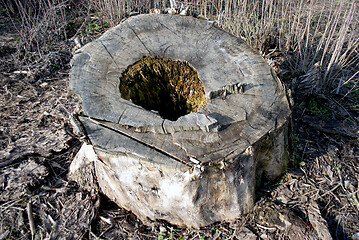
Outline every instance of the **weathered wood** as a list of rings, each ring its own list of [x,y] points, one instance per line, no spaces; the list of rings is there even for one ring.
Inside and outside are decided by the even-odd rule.
[[[255,188],[263,177],[272,180],[280,174],[287,164],[286,153],[288,122],[291,112],[287,94],[284,87],[261,56],[256,53],[240,40],[206,21],[177,15],[140,15],[131,18],[105,33],[102,37],[78,50],[71,62],[72,66],[70,88],[82,98],[83,113],[79,119],[83,125],[99,159],[95,161],[96,174],[101,190],[121,206],[133,211],[142,219],[164,219],[174,224],[198,227],[212,223],[216,221],[233,219],[249,211],[253,205]],[[145,56],[155,56],[176,60],[186,61],[196,70],[205,90],[206,106],[179,118],[175,121],[164,119],[156,112],[148,110],[122,98],[119,88],[121,73]]]
[[[91,193],[98,193],[99,188],[98,185],[95,172],[95,166],[94,168],[95,163],[98,159],[96,154],[94,151],[93,146],[84,143],[80,149],[71,163],[69,170],[68,178],[78,183],[82,188],[82,189],[86,190]]]

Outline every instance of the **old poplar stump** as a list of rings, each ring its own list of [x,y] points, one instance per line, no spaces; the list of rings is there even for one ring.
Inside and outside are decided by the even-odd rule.
[[[263,178],[273,180],[284,170],[287,164],[286,149],[289,117],[291,113],[289,101],[284,87],[265,62],[262,57],[237,38],[206,21],[177,15],[140,15],[129,19],[107,32],[97,40],[88,44],[76,52],[72,64],[70,88],[81,97],[83,111],[78,117],[97,155],[94,165],[95,172],[100,190],[119,205],[133,212],[144,221],[162,219],[176,225],[199,227],[218,221],[234,219],[251,210],[254,203],[256,188]]]

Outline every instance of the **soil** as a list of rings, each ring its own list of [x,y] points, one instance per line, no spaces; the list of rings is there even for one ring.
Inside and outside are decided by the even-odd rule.
[[[359,113],[356,109],[358,105],[358,98],[330,93],[310,96],[294,95],[293,122],[293,132],[291,136],[291,167],[274,183],[265,183],[258,191],[258,197],[254,210],[241,218],[231,222],[223,222],[199,229],[181,229],[164,222],[153,222],[150,226],[142,224],[132,213],[118,207],[104,196],[93,191],[82,190],[75,182],[69,181],[67,176],[70,163],[80,147],[82,139],[76,135],[71,127],[70,120],[72,114],[77,111],[77,101],[68,91],[70,61],[75,44],[66,38],[39,60],[32,64],[18,59],[18,34],[11,21],[5,14],[1,12],[0,21],[0,171],[0,239],[178,239],[351,239],[359,230],[359,156],[358,127]],[[89,41],[95,37],[86,35],[85,41]]]

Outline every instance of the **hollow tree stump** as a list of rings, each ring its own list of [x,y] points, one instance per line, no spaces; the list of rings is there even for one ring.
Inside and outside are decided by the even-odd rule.
[[[284,87],[261,56],[237,38],[206,21],[177,15],[140,15],[129,19],[107,32],[97,40],[88,44],[76,52],[72,62],[70,88],[81,97],[83,111],[78,117],[99,158],[94,163],[98,184],[102,192],[122,207],[132,211],[143,221],[161,219],[182,226],[200,227],[217,221],[234,219],[251,210],[254,203],[255,189],[263,178],[273,180],[286,168],[287,162],[286,150],[289,118],[291,113],[289,100]]]

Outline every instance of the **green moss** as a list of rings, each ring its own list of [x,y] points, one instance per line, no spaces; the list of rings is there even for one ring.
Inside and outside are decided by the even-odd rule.
[[[96,20],[88,24],[88,30],[91,32],[99,31],[109,27],[109,23],[107,21],[103,20],[101,21]]]
[[[283,154],[282,159],[283,159],[282,172],[283,172],[288,168],[289,164],[289,159],[290,157],[288,148],[286,147]]]
[[[310,114],[318,116],[324,118],[330,118],[332,110],[332,109],[325,104],[326,102],[326,98],[315,94],[309,98],[306,104],[306,109]]]
[[[187,62],[176,60],[172,60],[161,57],[154,57],[146,56],[127,68],[122,74],[120,78],[120,89],[121,95],[124,99],[131,100],[137,105],[141,106],[148,110],[153,110],[158,111],[163,118],[175,121],[181,116],[197,110],[206,106],[207,102],[203,84],[194,68]]]

